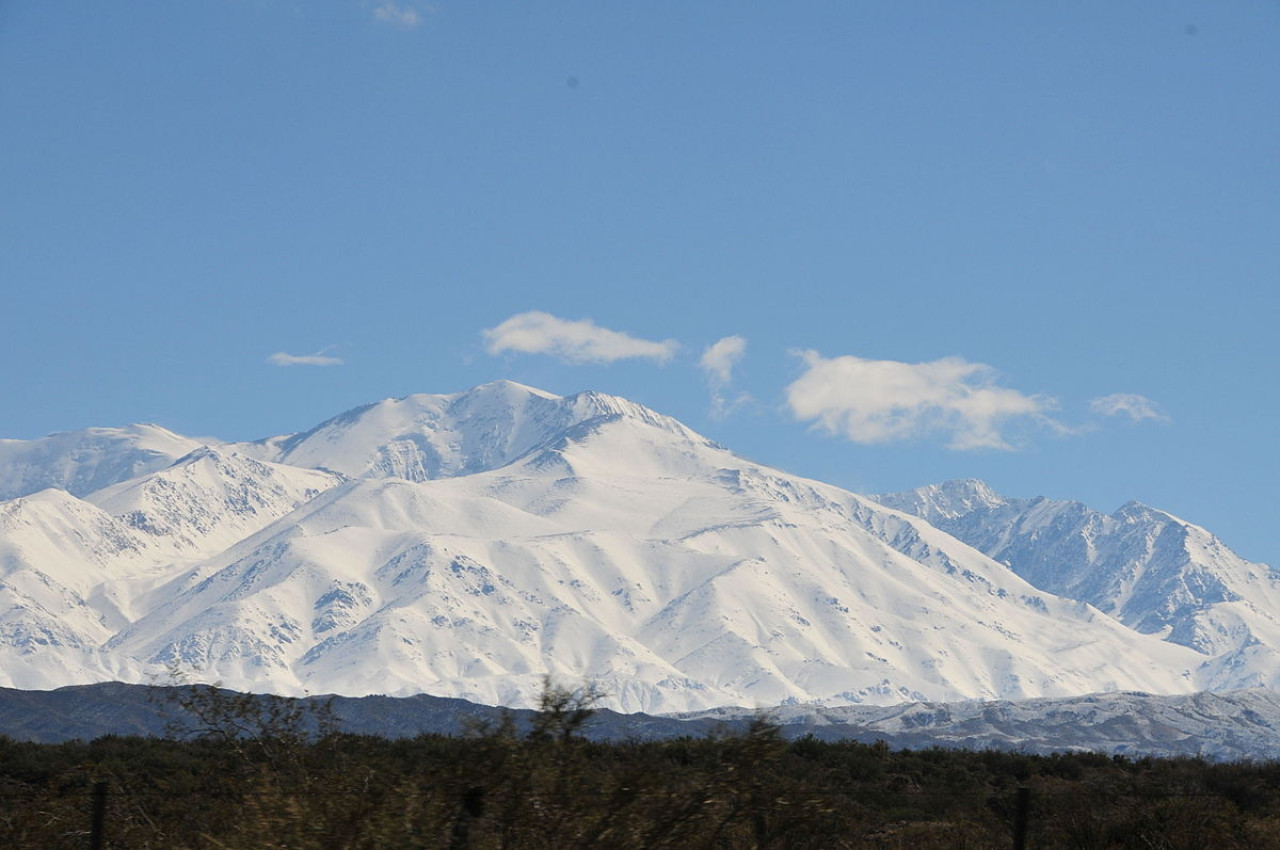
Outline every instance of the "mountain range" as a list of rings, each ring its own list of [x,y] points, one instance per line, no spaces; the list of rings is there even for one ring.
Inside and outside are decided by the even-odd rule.
[[[747,461],[669,418],[625,399],[593,392],[562,397],[506,381],[458,393],[389,399],[343,413],[305,432],[241,444],[196,440],[153,425],[92,429],[0,444],[0,687],[38,689],[98,682],[215,681],[236,689],[287,694],[429,694],[509,707],[533,705],[544,678],[597,682],[617,711],[677,712],[732,706],[844,706],[968,700],[1020,700],[1124,690],[1176,695],[1275,684],[1280,674],[1280,583],[1268,567],[1243,561],[1206,530],[1137,503],[1106,516],[1077,503],[1003,498],[977,481],[951,482],[896,495],[863,496]]]

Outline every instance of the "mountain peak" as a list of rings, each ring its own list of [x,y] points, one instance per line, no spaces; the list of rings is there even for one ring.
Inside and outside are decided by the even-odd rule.
[[[932,522],[957,518],[978,511],[991,510],[1005,505],[1008,501],[981,480],[969,478],[951,480],[903,492],[874,496],[875,500],[886,506],[922,517]]]
[[[81,496],[122,481],[163,468],[202,444],[200,440],[181,436],[155,424],[136,424],[118,428],[95,427],[76,431],[58,432],[36,440],[0,440],[0,500],[31,494],[47,488],[56,488]]]
[[[995,491],[984,481],[973,478],[949,480],[933,486],[937,492],[954,499],[963,499],[987,505],[994,505],[1003,504],[1005,499]]]
[[[462,392],[442,395],[419,394],[390,398],[345,412],[304,433],[286,438],[273,438],[256,443],[251,453],[257,457],[299,466],[329,469],[353,478],[399,478],[416,482],[455,477],[500,468],[535,450],[560,440],[570,429],[595,419],[628,418],[704,444],[706,440],[671,418],[619,397],[589,390],[565,397],[510,381],[489,382]]]
[[[1111,516],[1116,519],[1127,522],[1147,522],[1151,521],[1162,522],[1174,521],[1180,524],[1188,524],[1161,509],[1154,508],[1136,500],[1130,500],[1113,512]]]
[[[547,399],[557,399],[562,397],[548,391],[506,379],[499,379],[480,384],[467,390],[454,394],[455,397],[472,396],[494,396],[499,395],[511,397],[527,396],[531,395]]]

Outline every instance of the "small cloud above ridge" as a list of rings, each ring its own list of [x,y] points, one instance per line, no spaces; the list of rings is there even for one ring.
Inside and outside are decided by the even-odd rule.
[[[1107,416],[1127,416],[1132,423],[1147,420],[1169,423],[1173,420],[1162,411],[1154,401],[1141,395],[1126,393],[1115,393],[1091,399],[1089,403],[1090,410],[1096,414]]]
[[[733,368],[745,354],[746,341],[742,336],[733,335],[721,339],[706,348],[699,362],[700,367],[711,381],[720,385],[726,385],[731,382]]]
[[[608,363],[625,359],[650,359],[664,364],[673,357],[680,344],[674,340],[653,341],[636,338],[626,333],[598,326],[590,319],[566,320],[541,311],[529,311],[512,316],[495,327],[483,330],[488,353],[495,356],[508,352],[528,354],[547,354],[569,363]]]
[[[806,366],[804,373],[786,388],[786,403],[797,420],[813,422],[813,427],[861,444],[879,444],[937,435],[947,438],[947,447],[956,450],[994,449],[1011,450],[1015,448],[1005,434],[1006,426],[1017,421],[1033,421],[1063,434],[1071,431],[1047,415],[1057,406],[1054,399],[1041,395],[1029,395],[996,384],[996,369],[955,356],[923,363],[865,359],[850,355],[826,359],[814,351],[798,351]]]
[[[344,359],[324,353],[330,348],[324,348],[312,354],[302,355],[295,355],[282,352],[277,352],[268,356],[265,362],[278,367],[301,366],[318,366],[322,367],[344,365]]]
[[[407,4],[394,2],[394,0],[384,0],[375,7],[373,14],[376,21],[407,29],[417,27],[422,21],[422,13],[412,6]]]
[[[733,335],[721,339],[706,348],[698,363],[710,387],[712,398],[712,416],[723,417],[734,407],[750,400],[750,396],[744,393],[739,395],[731,402],[726,399],[726,390],[731,383],[733,370],[745,355],[747,343],[744,337]]]

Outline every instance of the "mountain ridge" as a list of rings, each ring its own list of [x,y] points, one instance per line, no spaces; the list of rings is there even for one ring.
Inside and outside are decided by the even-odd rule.
[[[1007,499],[980,482],[960,480],[876,497],[881,503],[923,518],[1009,567],[1032,583],[1048,591],[1086,601],[1144,634],[1154,634],[1209,655],[1235,657],[1241,654],[1274,653],[1280,645],[1280,601],[1280,576],[1268,565],[1249,562],[1231,552],[1215,535],[1170,513],[1131,500],[1108,515],[1073,501],[1058,501],[1045,498]],[[1277,686],[1275,674],[1234,676],[1231,662],[1223,662],[1221,673],[1208,677],[1207,687]]]

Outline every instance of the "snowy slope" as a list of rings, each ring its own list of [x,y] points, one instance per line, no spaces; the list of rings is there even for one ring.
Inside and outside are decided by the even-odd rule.
[[[342,481],[338,474],[263,462],[226,449],[206,446],[193,451],[162,470],[99,490],[85,498],[145,536],[154,548],[165,548],[177,557],[216,554]]]
[[[96,492],[84,500],[54,488],[0,504],[0,681],[24,687],[49,686],[116,676],[121,664],[135,680],[146,667],[133,659],[102,654],[97,650],[162,596],[166,585],[185,565],[213,555],[282,516],[340,480],[331,473],[277,466],[202,447],[166,468]]]
[[[76,647],[98,645],[112,634],[102,615],[86,602],[95,587],[108,579],[112,564],[132,562],[142,555],[138,543],[127,527],[100,510],[60,490],[49,490],[0,504],[0,632],[4,645],[29,653],[40,647],[63,645]]]
[[[118,664],[101,658],[98,648],[125,622],[99,594],[103,588],[114,587],[124,572],[147,559],[143,547],[125,524],[63,491],[51,489],[0,504],[0,683],[32,688],[120,677],[136,680],[144,666],[125,659],[126,672],[117,673]]]
[[[28,441],[0,439],[0,501],[32,494],[48,488],[61,489],[78,496],[163,468],[201,445],[201,441],[175,434],[157,425],[142,424],[119,428],[93,428],[72,432],[57,433],[41,439]]]
[[[1217,688],[1280,685],[1280,579],[1270,567],[1241,559],[1206,529],[1133,501],[1106,515],[1077,502],[1044,499],[1006,499],[978,481],[954,481],[902,493],[876,497],[884,504],[915,514],[998,560],[1045,591],[1086,601],[1140,632],[1157,635],[1215,658],[1204,674],[1205,685]]]

